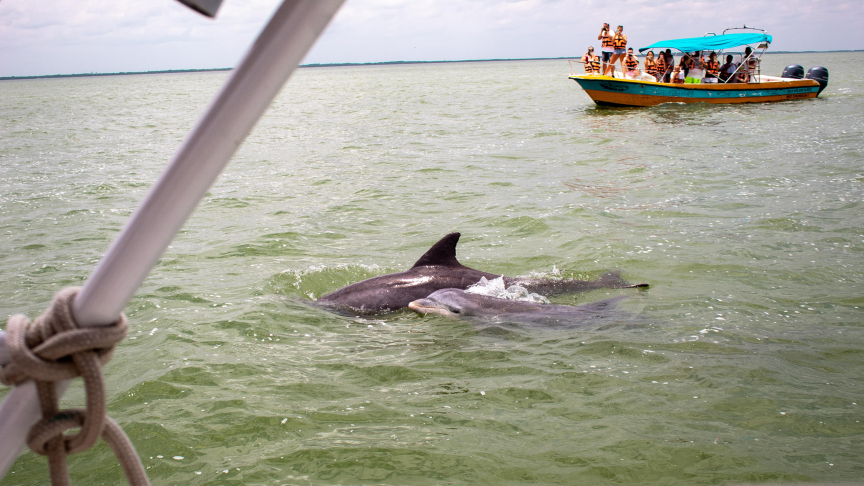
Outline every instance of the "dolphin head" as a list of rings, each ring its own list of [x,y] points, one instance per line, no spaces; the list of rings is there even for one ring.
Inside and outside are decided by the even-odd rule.
[[[469,298],[466,298],[466,292],[460,289],[450,288],[436,291],[425,298],[416,300],[408,304],[409,309],[421,314],[437,314],[449,317],[459,317],[473,315],[472,311],[474,306]]]

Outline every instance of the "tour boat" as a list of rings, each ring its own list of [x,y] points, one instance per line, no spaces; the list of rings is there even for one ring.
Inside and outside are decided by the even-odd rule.
[[[573,62],[569,79],[575,80],[597,105],[635,107],[653,106],[665,103],[745,103],[783,101],[817,97],[828,84],[828,70],[820,66],[811,68],[805,78],[803,66],[795,65],[787,66],[780,77],[760,74],[761,57],[772,41],[772,36],[763,31],[745,26],[741,28],[726,29],[721,35],[709,34],[701,37],[666,40],[639,49],[640,53],[653,49],[674,49],[683,54],[698,52],[716,52],[718,62],[730,53],[737,62],[737,68],[728,81],[718,79],[716,83],[701,83],[691,84],[658,82],[654,76],[644,74],[634,79],[625,78],[620,71],[613,71],[612,76],[596,74],[572,74]],[[756,49],[746,58],[744,52],[726,50],[755,45]],[[745,30],[759,32],[727,33],[729,30]],[[748,82],[733,82],[743,76],[750,78]]]

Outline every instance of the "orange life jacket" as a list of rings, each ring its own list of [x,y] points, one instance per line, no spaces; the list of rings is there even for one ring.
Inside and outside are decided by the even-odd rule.
[[[624,63],[628,70],[634,70],[638,68],[639,63],[637,59],[633,56],[628,55],[625,59]]]
[[[615,50],[616,49],[626,49],[627,42],[626,37],[624,34],[620,34],[616,33],[613,38],[613,42]]]
[[[604,34],[601,40],[601,46],[604,47],[613,47],[614,45],[612,37],[612,36],[607,29],[605,36]]]
[[[595,74],[600,74],[600,58],[598,55],[594,55],[593,57],[586,53],[582,58],[585,66],[586,74],[597,73]]]
[[[644,62],[646,72],[655,76],[656,78],[657,74],[657,62],[653,60],[647,58]]]
[[[707,64],[707,71],[710,75],[717,76],[719,72],[719,68],[720,68],[719,62],[715,61],[711,61],[709,60]]]
[[[656,66],[656,71],[658,75],[659,76],[664,75],[666,70],[665,59],[662,55],[657,58],[655,62]]]

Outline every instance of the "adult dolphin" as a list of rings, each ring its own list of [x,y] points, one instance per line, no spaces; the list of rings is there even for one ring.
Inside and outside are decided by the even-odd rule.
[[[341,307],[363,312],[393,311],[407,307],[410,302],[427,296],[438,290],[447,288],[466,289],[484,277],[488,280],[495,279],[498,275],[469,268],[459,263],[456,257],[456,246],[461,233],[455,232],[445,236],[435,244],[407,271],[375,277],[349,285],[319,298],[315,304],[331,307]],[[646,287],[647,284],[630,285],[616,273],[609,272],[596,280],[520,278],[503,277],[506,285],[519,285],[530,291],[548,295],[605,288],[621,288]]]
[[[472,318],[476,320],[491,320],[501,322],[511,322],[527,324],[537,324],[555,327],[568,327],[596,323],[598,319],[610,317],[610,311],[616,303],[627,296],[620,296],[579,306],[546,304],[524,301],[502,299],[485,295],[470,293],[460,289],[449,288],[436,291],[424,298],[413,301],[408,305],[409,309],[424,315],[429,313],[459,318]]]

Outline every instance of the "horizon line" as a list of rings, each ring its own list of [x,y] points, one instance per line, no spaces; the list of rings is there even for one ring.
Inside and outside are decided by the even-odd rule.
[[[299,68],[340,67],[418,64],[460,63],[483,62],[527,61],[544,60],[555,60],[576,59],[570,55],[563,57],[508,58],[473,59],[463,60],[445,60],[423,61],[419,60],[409,61],[389,61],[354,63],[349,62],[335,63],[314,63],[298,65]],[[200,69],[175,69],[148,71],[92,73],[58,74],[23,76],[0,76],[0,81],[11,80],[38,79],[82,77],[116,76],[150,74],[162,74],[229,71],[235,68],[202,68]],[[782,51],[764,52],[766,54],[815,53],[864,52],[864,48],[847,50],[805,51]],[[636,57],[645,57],[640,54]]]

